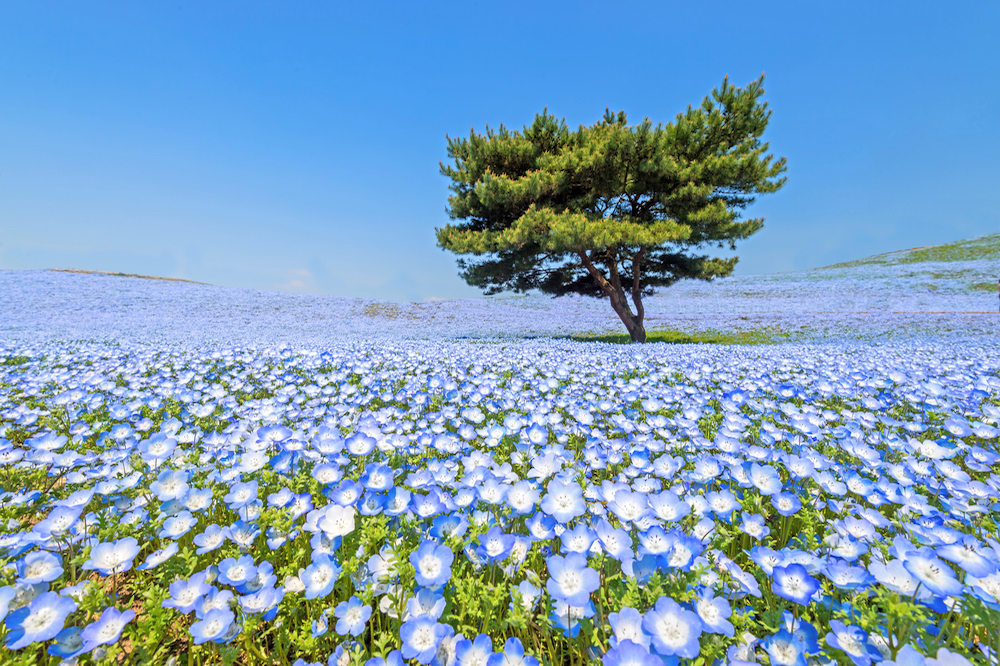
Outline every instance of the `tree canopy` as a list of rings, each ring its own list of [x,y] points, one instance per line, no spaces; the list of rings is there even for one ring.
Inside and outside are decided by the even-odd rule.
[[[763,218],[741,219],[741,213],[759,194],[777,191],[785,183],[786,158],[775,159],[761,138],[772,115],[763,96],[763,77],[740,89],[726,80],[698,105],[678,114],[671,123],[653,125],[649,119],[629,126],[625,112],[606,111],[599,123],[572,131],[546,109],[520,131],[487,127],[481,136],[473,130],[467,138],[448,138],[449,164],[441,163],[441,173],[451,179],[448,213],[457,222],[436,230],[439,247],[470,257],[458,260],[461,274],[468,283],[492,294],[507,290],[522,292],[534,289],[554,295],[577,294],[608,298],[634,341],[645,342],[643,296],[684,278],[710,279],[731,274],[738,260],[697,254],[703,247],[731,247],[763,228]]]

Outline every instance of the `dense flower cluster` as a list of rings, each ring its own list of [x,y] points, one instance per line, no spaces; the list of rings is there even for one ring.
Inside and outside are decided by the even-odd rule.
[[[394,303],[308,294],[269,293],[189,283],[43,271],[0,271],[0,336],[7,340],[106,340],[189,346],[193,344],[323,346],[335,339],[478,337],[482,338],[624,333],[623,327],[605,300],[573,296],[557,298],[513,295],[430,303]],[[807,341],[908,339],[924,337],[943,328],[980,338],[996,334],[996,262],[954,262],[947,264],[910,264],[894,267],[823,269],[798,273],[726,278],[709,283],[685,281],[645,299],[647,330],[674,329],[688,333],[723,330],[735,333],[767,330]],[[988,292],[963,289],[972,282],[990,284]],[[966,263],[976,267],[971,277],[957,277]]]
[[[994,663],[1000,644],[1000,451],[1000,358],[997,347],[948,343],[748,347],[619,346],[546,341],[495,343],[396,341],[304,349],[211,348],[188,350],[78,343],[0,348],[0,555],[5,563],[0,590],[1,637],[12,660],[43,651],[68,660],[122,654],[150,663],[190,651],[256,662],[276,653],[300,664],[556,664],[600,660],[608,666],[679,662],[780,665]]]

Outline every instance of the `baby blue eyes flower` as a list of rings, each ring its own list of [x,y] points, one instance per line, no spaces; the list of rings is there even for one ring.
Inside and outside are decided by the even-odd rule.
[[[779,632],[764,639],[761,645],[768,655],[773,666],[806,666],[806,650],[804,644],[783,627]]]
[[[812,597],[820,587],[818,580],[809,575],[808,571],[800,564],[793,563],[786,566],[775,566],[772,572],[773,581],[772,590],[775,595],[802,605],[808,605]]]
[[[353,435],[345,440],[345,446],[349,452],[354,456],[361,457],[367,456],[374,450],[377,443],[376,439],[363,433],[358,433]]]
[[[311,564],[299,575],[305,588],[305,598],[309,600],[328,596],[332,590],[341,573],[341,569],[328,555],[315,555]]]
[[[51,511],[46,518],[37,523],[32,527],[32,531],[44,536],[57,536],[61,535],[72,528],[78,521],[82,513],[82,507],[76,507],[58,506]]]
[[[488,634],[480,634],[473,640],[463,638],[455,642],[455,655],[457,666],[487,666],[488,659],[493,655],[492,646],[492,641]]]
[[[759,514],[750,514],[746,512],[742,512],[742,523],[739,529],[755,540],[762,540],[770,534],[770,528],[765,525],[765,520],[763,516]]]
[[[447,514],[438,516],[433,519],[432,526],[429,532],[432,537],[439,539],[445,539],[452,536],[456,537],[460,537],[464,535],[468,528],[468,520],[465,514]]]
[[[164,502],[181,499],[185,496],[188,491],[189,487],[187,482],[189,477],[187,472],[179,471],[165,470],[158,475],[157,480],[150,485],[150,491],[156,496],[159,501]]]
[[[642,629],[643,616],[635,609],[627,606],[622,608],[617,612],[609,613],[608,619],[614,633],[609,642],[611,647],[615,647],[625,640],[641,646],[648,651],[651,644],[650,636]]]
[[[372,613],[372,607],[364,604],[357,596],[352,596],[350,600],[337,604],[335,611],[335,615],[338,619],[336,630],[338,634],[343,635],[349,634],[355,638],[364,632],[366,624]]]
[[[255,480],[247,482],[233,484],[229,493],[223,497],[223,501],[234,511],[246,506],[257,499],[258,487],[258,482]]]
[[[446,625],[438,623],[434,618],[424,615],[409,620],[403,623],[400,629],[400,637],[403,642],[401,652],[403,659],[414,659],[421,664],[430,664],[435,657],[439,645],[448,633]]]
[[[683,608],[676,602],[668,597],[660,597],[654,608],[647,612],[643,620],[643,628],[650,637],[652,645],[658,654],[667,657],[674,656],[692,659],[700,653],[700,637],[703,632],[703,624],[697,614]]]
[[[597,571],[588,567],[586,557],[578,553],[570,553],[565,558],[560,556],[552,556],[546,561],[550,576],[547,585],[547,589],[553,598],[563,601],[572,606],[582,606],[588,602],[591,594],[600,586],[600,577]]]
[[[178,539],[189,531],[197,522],[197,518],[194,517],[191,512],[185,510],[178,514],[171,516],[164,521],[162,528],[157,536],[162,539]]]
[[[443,585],[450,579],[454,554],[447,546],[439,545],[431,541],[425,541],[409,558],[410,563],[414,566],[417,585],[432,587]]]
[[[561,523],[565,524],[574,519],[583,515],[586,511],[586,504],[584,500],[582,490],[577,483],[565,483],[554,480],[549,482],[544,496],[541,503],[541,509],[547,514],[552,516]]]
[[[213,588],[206,582],[207,573],[203,571],[193,575],[190,579],[176,581],[170,584],[169,589],[171,596],[161,604],[166,608],[174,608],[185,614],[194,610],[197,603],[202,596],[209,592]]]
[[[257,574],[257,568],[251,555],[244,555],[237,559],[231,558],[223,559],[218,565],[218,579],[220,583],[233,586],[240,586],[252,580]]]
[[[735,632],[734,628],[728,619],[732,614],[732,610],[727,600],[722,597],[714,597],[710,589],[706,588],[701,595],[694,600],[694,608],[703,624],[703,628],[706,633],[715,633],[733,637]]]
[[[779,514],[784,517],[788,517],[798,512],[801,508],[801,502],[794,493],[786,492],[781,492],[771,495],[771,503]]]
[[[140,549],[137,540],[131,536],[114,541],[98,544],[91,549],[89,558],[82,568],[86,570],[97,570],[103,577],[127,571],[132,568],[133,561]]]
[[[218,643],[223,642],[232,627],[236,617],[233,612],[227,609],[215,609],[206,613],[202,619],[192,624],[189,631],[194,639],[194,644],[199,645],[209,641]]]
[[[779,472],[775,468],[768,465],[764,465],[752,463],[749,478],[751,483],[759,489],[762,495],[770,496],[780,492],[782,487],[782,483]]]
[[[523,645],[518,638],[509,638],[505,643],[502,652],[494,653],[490,656],[487,662],[487,666],[539,666],[539,661],[534,657],[525,654]]]
[[[908,554],[902,565],[919,582],[935,594],[943,597],[948,596],[961,596],[964,586],[955,577],[953,571],[931,551],[912,552]]]
[[[386,465],[378,463],[369,463],[366,468],[360,479],[360,483],[368,490],[378,492],[382,492],[387,490],[393,486],[395,474],[394,470]]]
[[[436,620],[440,618],[444,611],[446,603],[444,596],[436,592],[429,588],[423,588],[407,600],[406,611],[403,619],[409,619],[421,616],[429,616]]]
[[[860,628],[854,625],[848,626],[837,620],[831,620],[830,624],[831,632],[826,635],[827,645],[845,653],[856,666],[871,666],[873,661],[882,661],[882,656],[878,649],[868,641],[868,635]]]
[[[164,548],[154,551],[147,556],[143,563],[135,568],[140,571],[144,571],[152,569],[167,561],[178,552],[179,546],[175,541]]]
[[[485,534],[479,536],[479,541],[480,545],[476,550],[476,554],[480,557],[490,562],[502,561],[507,558],[514,546],[515,542],[515,537],[509,534],[505,534],[500,528],[495,526]]]
[[[95,648],[102,645],[110,645],[117,642],[125,626],[135,618],[136,614],[132,609],[121,612],[112,607],[108,607],[102,613],[99,619],[85,627],[81,633],[81,637],[84,643],[83,652],[90,652]]]
[[[650,653],[647,648],[628,639],[621,641],[603,656],[602,661],[603,666],[663,666],[663,661],[657,656]]]
[[[227,537],[223,528],[216,524],[211,524],[205,528],[205,531],[195,536],[193,540],[194,545],[197,546],[196,553],[201,555],[214,550],[221,546],[225,541]]]
[[[61,556],[44,551],[35,551],[28,554],[16,564],[16,570],[18,575],[17,582],[22,584],[33,585],[40,583],[51,582],[59,578],[63,572]]]
[[[8,631],[6,649],[17,650],[34,643],[50,640],[62,631],[66,617],[78,607],[73,600],[51,592],[44,592],[36,597],[26,606],[10,612],[4,620]]]

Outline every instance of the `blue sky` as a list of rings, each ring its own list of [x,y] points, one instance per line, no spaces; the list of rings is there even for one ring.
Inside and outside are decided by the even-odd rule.
[[[788,185],[749,209],[767,220],[764,230],[740,246],[738,275],[803,269],[882,252],[1000,231],[995,194],[1000,178],[1000,50],[994,45],[1000,5],[994,2],[678,3],[563,3],[101,2],[11,2],[0,4],[0,269],[68,267],[178,277],[220,285],[414,301],[479,295],[456,275],[455,256],[436,248],[433,229],[446,223],[447,180],[437,172],[450,135],[501,123],[519,129],[545,107],[574,126],[596,122],[606,107],[625,110],[633,120],[669,121],[688,104],[696,104],[727,75],[740,86],[764,73],[773,117],[765,139],[789,161]]]

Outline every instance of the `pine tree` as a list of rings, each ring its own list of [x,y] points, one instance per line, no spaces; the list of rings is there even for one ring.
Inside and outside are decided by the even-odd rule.
[[[763,228],[763,218],[740,219],[741,211],[754,201],[756,194],[774,192],[785,184],[786,158],[774,159],[761,139],[772,113],[763,100],[763,77],[740,89],[725,80],[696,109],[690,106],[670,123],[653,125],[648,118],[636,125],[627,124],[626,113],[606,111],[601,122],[573,131],[545,110],[519,132],[501,127],[448,141],[448,154],[454,164],[441,164],[441,173],[451,179],[448,213],[453,220],[463,220],[436,230],[438,246],[471,258],[459,259],[461,274],[468,283],[492,294],[507,290],[607,297],[634,341],[645,342],[643,296],[686,277],[706,280],[731,274],[738,260],[694,254],[706,246],[731,247]]]

